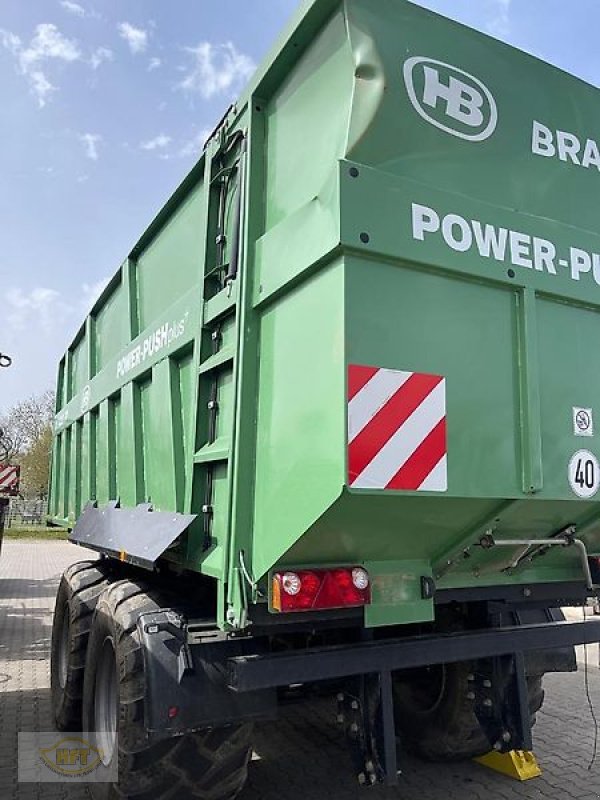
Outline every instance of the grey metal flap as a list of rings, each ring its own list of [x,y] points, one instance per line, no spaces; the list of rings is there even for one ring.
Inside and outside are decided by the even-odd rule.
[[[122,508],[113,502],[99,509],[95,504],[88,504],[71,532],[69,541],[114,556],[122,560],[151,570],[156,561],[165,551],[189,526],[196,519],[196,515],[186,515],[175,513],[153,511],[151,505],[146,504],[131,508]]]

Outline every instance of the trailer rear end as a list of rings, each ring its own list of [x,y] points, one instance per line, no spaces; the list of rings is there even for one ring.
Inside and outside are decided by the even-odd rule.
[[[544,672],[575,669],[572,645],[600,639],[599,623],[565,623],[556,607],[583,603],[596,594],[600,573],[599,373],[594,343],[600,330],[600,241],[594,203],[600,179],[600,99],[597,90],[529,56],[401,0],[315,0],[305,5],[282,42],[208,141],[201,159],[140,240],[107,287],[60,364],[50,507],[54,522],[72,528],[71,540],[103,554],[102,561],[73,568],[61,583],[54,630],[53,696],[58,725],[83,723],[86,730],[119,718],[100,742],[107,753],[161,752],[164,770],[201,756],[207,768],[194,782],[187,771],[181,779],[193,796],[227,797],[244,784],[252,721],[272,717],[285,686],[326,681],[335,688],[363,782],[396,781],[396,736],[426,757],[448,759],[531,748],[531,719],[541,705]],[[135,653],[110,700],[102,688],[112,681],[124,647]],[[119,789],[134,795],[144,777],[131,767]],[[83,631],[87,666],[72,658],[75,633]],[[140,696],[130,712],[121,680],[138,683]],[[98,718],[98,696],[114,706]],[[216,743],[208,731],[223,729]]]

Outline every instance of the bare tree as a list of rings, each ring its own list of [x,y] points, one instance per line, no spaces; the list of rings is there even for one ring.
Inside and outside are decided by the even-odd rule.
[[[47,489],[52,439],[52,425],[54,416],[55,398],[53,391],[49,390],[40,395],[32,396],[13,407],[0,422],[0,458],[4,461],[22,465],[22,489],[26,494],[38,496],[46,493]]]
[[[42,394],[30,397],[14,406],[0,422],[0,426],[12,441],[13,445],[12,449],[15,454],[22,454],[38,440],[47,426],[52,424],[54,413],[54,392],[48,390]]]

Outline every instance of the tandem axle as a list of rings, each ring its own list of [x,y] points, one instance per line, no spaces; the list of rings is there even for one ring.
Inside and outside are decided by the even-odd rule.
[[[171,609],[139,618],[138,629],[146,652],[147,732],[153,741],[212,726],[275,718],[278,690],[293,685],[325,682],[338,687],[338,720],[345,728],[353,750],[355,767],[361,783],[397,784],[397,737],[392,676],[396,671],[466,662],[471,665],[467,695],[491,748],[500,754],[515,750],[531,751],[532,745],[527,679],[532,651],[552,651],[565,657],[565,648],[600,641],[600,620],[592,619],[582,622],[561,622],[556,611],[553,620],[534,624],[512,625],[466,632],[361,641],[348,644],[272,652],[266,639],[246,637],[231,638],[206,623],[187,625],[185,619]],[[557,669],[570,669],[562,663]]]

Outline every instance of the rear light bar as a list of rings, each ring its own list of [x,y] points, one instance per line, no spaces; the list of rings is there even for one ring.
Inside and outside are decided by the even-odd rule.
[[[371,601],[371,590],[369,574],[362,566],[325,569],[307,569],[274,573],[272,577],[271,594],[271,609],[279,613],[358,607],[368,605]]]

